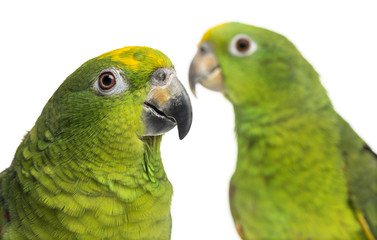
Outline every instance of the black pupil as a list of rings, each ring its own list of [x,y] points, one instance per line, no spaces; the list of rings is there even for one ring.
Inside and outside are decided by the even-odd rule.
[[[238,39],[237,46],[238,51],[242,52],[246,52],[250,47],[250,44],[248,40],[244,39],[240,39],[239,41]]]
[[[247,44],[246,43],[242,41],[242,43],[241,41],[239,45],[241,49],[243,49],[247,47]]]
[[[112,76],[108,75],[104,75],[106,76],[103,76],[102,80],[102,84],[105,86],[109,86],[112,85],[113,80]]]

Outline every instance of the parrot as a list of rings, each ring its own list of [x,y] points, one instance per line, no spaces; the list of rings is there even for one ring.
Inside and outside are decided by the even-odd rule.
[[[173,189],[162,164],[160,150],[162,135],[177,126],[180,140],[188,134],[192,120],[192,109],[189,96],[178,78],[173,64],[163,52],[147,47],[132,46],[114,50],[87,61],[64,80],[46,104],[32,129],[24,137],[16,152],[11,165],[0,174],[0,208],[2,215],[0,219],[1,239],[164,239],[170,239],[172,224],[170,209]]]
[[[235,122],[235,132],[237,147],[237,159],[235,169],[229,183],[229,203],[236,230],[242,239],[377,239],[377,156],[373,151],[335,110],[320,80],[319,75],[313,67],[303,56],[291,41],[281,34],[262,28],[238,22],[228,22],[216,26],[206,31],[198,45],[198,49],[191,62],[189,70],[189,85],[195,96],[197,83],[208,89],[221,93],[233,106]]]

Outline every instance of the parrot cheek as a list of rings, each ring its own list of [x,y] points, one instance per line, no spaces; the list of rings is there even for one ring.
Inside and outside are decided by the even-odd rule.
[[[225,93],[224,80],[223,74],[215,55],[214,54],[211,49],[211,47],[208,42],[203,42],[200,46],[198,51],[194,57],[191,63],[189,71],[189,82],[191,90],[195,96],[196,95],[196,91],[195,87],[197,83],[199,83],[206,88],[218,92]]]

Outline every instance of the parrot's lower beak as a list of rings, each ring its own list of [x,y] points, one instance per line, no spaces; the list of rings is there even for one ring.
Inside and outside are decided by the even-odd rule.
[[[174,69],[170,68],[159,68],[150,76],[150,90],[144,103],[142,118],[145,128],[144,136],[156,136],[164,134],[176,126],[178,126],[179,138],[182,139],[186,136],[190,129],[192,121],[192,109],[189,97],[185,89],[177,77]]]
[[[221,69],[209,43],[208,42],[204,42],[200,44],[200,45],[198,50],[191,63],[189,71],[189,82],[191,90],[195,96],[196,94],[195,85],[199,83],[208,89],[220,92],[225,93],[224,80]]]

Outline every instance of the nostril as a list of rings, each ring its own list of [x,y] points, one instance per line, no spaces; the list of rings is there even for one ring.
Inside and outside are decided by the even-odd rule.
[[[175,70],[172,68],[159,68],[151,75],[150,80],[152,85],[155,86],[162,86],[170,83],[170,79],[176,78],[175,77]]]
[[[204,54],[208,51],[206,49],[202,44],[199,49],[199,50],[201,54]]]
[[[159,72],[157,75],[157,79],[160,81],[165,81],[166,77],[166,73],[164,72]]]
[[[207,54],[211,52],[211,47],[208,42],[202,42],[204,43],[200,44],[199,49],[200,50],[198,50],[201,55],[203,55]]]

